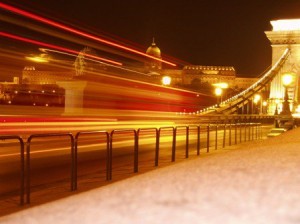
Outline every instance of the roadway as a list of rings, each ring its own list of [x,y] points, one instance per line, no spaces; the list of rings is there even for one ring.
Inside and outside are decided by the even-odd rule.
[[[70,169],[71,165],[70,144],[67,138],[57,137],[52,137],[49,139],[39,139],[32,141],[31,150],[31,200],[33,204],[39,203],[70,195]],[[106,143],[104,138],[100,138],[96,135],[91,135],[80,138],[78,145],[78,190],[79,192],[108,184],[132,176],[134,168],[133,138],[132,134],[126,135],[121,134],[114,137],[112,160],[112,181],[106,181]],[[1,204],[8,209],[2,210],[3,214],[20,208],[15,206],[19,201],[18,197],[20,182],[20,157],[18,144],[12,140],[7,140],[1,143],[0,166],[1,186],[0,184]],[[155,139],[153,133],[146,132],[141,135],[139,143],[139,173],[143,173],[155,169]],[[163,167],[171,164],[172,152],[172,144],[171,133],[167,130],[162,132],[162,136],[160,140],[159,167]],[[176,161],[184,161],[186,156],[185,145],[186,138],[184,129],[180,129],[176,141]],[[210,151],[215,151],[216,147],[216,138],[217,136],[217,149],[223,148],[223,129],[219,129],[216,136],[216,130],[212,127],[209,139]],[[232,129],[231,144],[235,145],[235,139],[239,142],[249,141],[249,131],[242,128],[241,132],[237,128],[237,137]],[[196,131],[191,129],[189,141],[189,156],[193,158],[197,157],[196,142]],[[200,135],[201,154],[207,152],[207,129],[202,127]],[[41,193],[48,189],[51,193],[56,188],[57,197],[43,196],[43,199],[39,198]],[[263,136],[270,130],[271,126],[262,126]],[[227,130],[226,143],[227,147],[229,144],[229,130]],[[255,132],[253,132],[250,140],[256,138]]]

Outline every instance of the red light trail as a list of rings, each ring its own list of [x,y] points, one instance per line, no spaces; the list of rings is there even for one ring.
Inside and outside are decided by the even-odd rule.
[[[109,41],[101,38],[81,31],[67,26],[37,15],[31,13],[14,7],[3,3],[0,3],[0,8],[23,16],[32,19],[61,29],[70,32],[84,37],[90,39],[115,47],[119,48],[123,50],[150,58],[164,63],[173,66],[177,66],[174,63],[161,59],[155,57],[147,54],[128,47]]]
[[[54,45],[38,41],[26,38],[3,32],[0,31],[0,36],[2,36],[8,38],[25,42],[53,49],[63,51],[69,53],[75,54],[79,54],[81,52],[70,49]],[[107,62],[113,64],[117,65],[122,66],[122,63],[121,63],[111,60],[103,58],[97,56],[84,53],[83,55],[93,59],[95,59]]]

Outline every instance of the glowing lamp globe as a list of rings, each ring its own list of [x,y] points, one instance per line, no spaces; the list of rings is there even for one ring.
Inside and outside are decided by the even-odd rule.
[[[162,79],[162,84],[165,85],[170,85],[171,83],[171,77],[168,76],[164,76]]]
[[[291,84],[293,80],[293,76],[289,74],[285,74],[284,76],[283,74],[282,81],[284,86],[287,86]]]

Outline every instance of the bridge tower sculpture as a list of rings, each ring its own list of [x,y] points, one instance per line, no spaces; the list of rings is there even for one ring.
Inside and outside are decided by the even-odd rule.
[[[299,83],[300,67],[300,19],[290,19],[286,20],[281,20],[271,21],[273,29],[272,31],[266,31],[265,33],[271,43],[272,49],[272,67],[282,55],[284,51],[288,48],[290,49],[290,54],[288,59],[285,63],[283,67],[275,78],[271,82],[270,87],[269,104],[268,109],[268,113],[273,114],[278,110],[279,114],[282,109],[282,103],[284,99],[285,89],[282,82],[282,75],[289,74],[293,76],[293,81],[288,87],[288,98],[290,103],[290,107],[292,111],[296,109],[296,107],[300,101]]]

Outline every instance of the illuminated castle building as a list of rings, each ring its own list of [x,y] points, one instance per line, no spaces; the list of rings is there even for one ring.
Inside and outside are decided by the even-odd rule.
[[[194,89],[198,87],[201,92],[201,85],[205,84],[210,85],[218,83],[227,83],[230,88],[245,89],[259,79],[255,78],[249,78],[237,77],[234,67],[230,66],[211,66],[193,65],[185,66],[181,69],[167,69],[163,68],[161,61],[152,59],[148,59],[145,65],[146,72],[154,77],[158,80],[165,76],[171,77],[173,86],[180,86],[191,87]],[[153,40],[152,44],[148,48],[145,53],[156,58],[162,60],[161,51]]]

